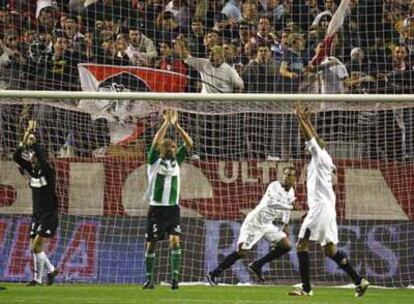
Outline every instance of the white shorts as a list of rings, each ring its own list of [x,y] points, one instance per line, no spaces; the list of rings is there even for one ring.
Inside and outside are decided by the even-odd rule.
[[[252,225],[245,221],[241,227],[237,244],[237,248],[244,250],[249,250],[263,237],[270,243],[275,243],[275,244],[279,242],[287,236],[281,229],[272,224],[270,224],[263,226],[258,226]]]
[[[305,218],[301,226],[299,234],[299,238],[305,238],[306,231],[309,230],[310,232],[309,240],[319,242],[323,246],[329,243],[338,244],[338,231],[336,219],[336,212],[334,208],[328,207],[324,207],[317,210],[310,210],[310,211]]]

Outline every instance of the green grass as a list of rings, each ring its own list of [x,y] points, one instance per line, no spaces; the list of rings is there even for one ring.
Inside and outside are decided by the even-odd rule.
[[[173,291],[167,287],[156,286],[155,290],[142,290],[140,286],[130,285],[92,285],[66,284],[47,287],[43,286],[37,287],[27,287],[21,284],[0,284],[8,289],[0,291],[0,304],[28,303],[33,304],[38,303],[47,304],[51,303],[66,304],[90,304],[94,303],[105,304],[121,303],[126,304],[132,303],[143,304],[161,304],[165,303],[194,304],[222,303],[231,304],[258,304],[275,303],[280,304],[295,303],[311,303],[348,304],[352,303],[377,304],[389,304],[398,303],[407,304],[414,303],[414,290],[402,289],[380,289],[370,288],[363,298],[355,298],[353,290],[336,288],[316,287],[314,296],[297,298],[286,296],[291,286],[277,286],[255,287],[247,286],[241,287],[233,286],[229,287],[187,286],[181,286],[179,290]]]

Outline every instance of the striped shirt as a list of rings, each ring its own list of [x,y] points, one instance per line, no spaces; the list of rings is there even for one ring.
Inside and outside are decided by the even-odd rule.
[[[148,180],[148,188],[146,192],[146,198],[149,199],[149,204],[153,206],[174,206],[179,204],[180,186],[180,166],[186,155],[186,149],[184,144],[178,148],[175,160],[161,158],[158,151],[152,146],[148,154],[148,166],[147,170]]]

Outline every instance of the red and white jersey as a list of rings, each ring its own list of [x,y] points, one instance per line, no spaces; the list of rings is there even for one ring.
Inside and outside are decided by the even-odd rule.
[[[311,154],[312,158],[307,170],[307,200],[309,208],[309,213],[313,213],[317,210],[327,206],[335,209],[336,199],[333,187],[333,174],[336,168],[331,157],[326,150],[321,148],[314,137],[306,143],[306,147]]]
[[[279,181],[273,181],[268,187],[260,202],[246,217],[245,222],[253,226],[260,227],[265,226],[272,223],[276,219],[281,219],[283,223],[288,224],[290,217],[290,212],[293,208],[293,203],[295,200],[295,195],[293,187],[288,191],[286,191]]]

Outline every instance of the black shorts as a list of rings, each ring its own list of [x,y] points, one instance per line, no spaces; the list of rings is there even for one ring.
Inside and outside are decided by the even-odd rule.
[[[30,233],[30,238],[32,239],[39,235],[43,237],[50,238],[54,236],[56,232],[58,225],[58,211],[52,211],[47,213],[37,214],[33,214],[32,219]]]
[[[147,224],[146,241],[154,241],[163,240],[166,234],[171,235],[181,235],[180,218],[180,210],[178,205],[174,206],[162,206],[158,207],[150,206],[148,211],[147,220]]]

